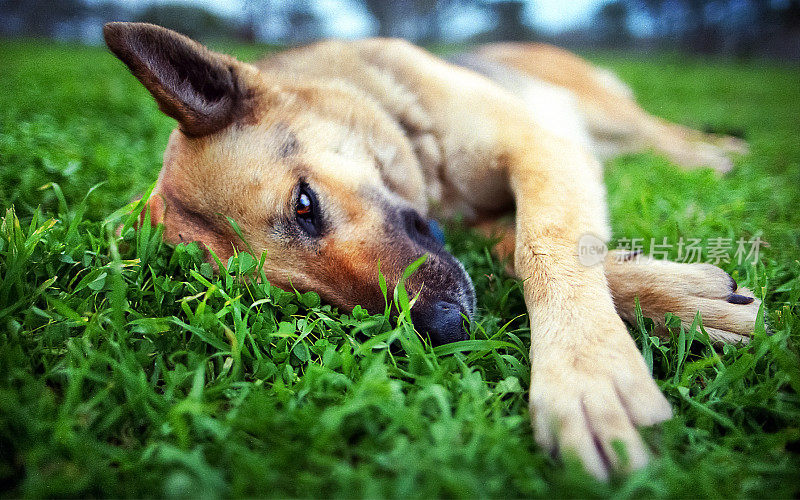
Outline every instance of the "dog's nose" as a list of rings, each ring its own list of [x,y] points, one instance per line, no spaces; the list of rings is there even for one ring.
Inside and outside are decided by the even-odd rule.
[[[428,333],[432,343],[435,345],[439,345],[461,340],[467,339],[467,335],[462,325],[462,311],[458,304],[440,300],[426,307],[422,304],[418,304],[417,307],[413,307],[411,311],[412,320],[417,330],[422,333]]]
[[[436,237],[432,234],[431,229],[427,221],[417,212],[409,209],[410,210],[404,210],[401,214],[403,225],[408,236],[417,243],[424,242],[436,241]]]

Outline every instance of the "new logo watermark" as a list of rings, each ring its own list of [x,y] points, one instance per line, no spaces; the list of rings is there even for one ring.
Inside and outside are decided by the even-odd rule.
[[[587,267],[593,266],[603,262],[608,254],[608,248],[604,241],[594,234],[586,233],[579,238],[578,245],[578,259],[581,264]]]
[[[708,263],[716,265],[734,263],[740,265],[748,263],[757,264],[762,248],[770,246],[758,236],[749,239],[741,238],[737,239],[724,237],[696,238],[681,237],[676,241],[670,241],[665,237],[659,239],[650,237],[648,246],[645,238],[620,238],[607,245],[601,238],[591,233],[586,233],[579,238],[577,252],[579,262],[583,265],[589,267],[602,263],[610,251],[615,251],[614,258],[626,261],[637,260],[643,256],[660,260],[670,260],[681,263]]]

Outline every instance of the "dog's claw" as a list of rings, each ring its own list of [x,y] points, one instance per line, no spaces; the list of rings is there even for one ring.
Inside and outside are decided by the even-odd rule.
[[[733,293],[727,297],[726,301],[732,304],[737,304],[746,305],[751,303],[754,301],[754,297],[749,297],[739,294]]]
[[[730,286],[730,291],[735,293],[738,288],[738,284],[735,279],[731,276],[729,274]]]

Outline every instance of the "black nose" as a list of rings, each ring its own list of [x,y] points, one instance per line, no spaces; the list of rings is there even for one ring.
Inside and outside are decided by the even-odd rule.
[[[467,335],[462,325],[463,318],[461,308],[456,304],[444,301],[437,301],[431,305],[417,304],[411,310],[412,319],[416,329],[421,333],[427,333],[434,345],[439,345],[467,339]]]
[[[401,212],[401,216],[404,229],[411,240],[424,246],[431,244],[436,242],[436,237],[432,234],[431,229],[427,221],[416,211],[408,209]]]

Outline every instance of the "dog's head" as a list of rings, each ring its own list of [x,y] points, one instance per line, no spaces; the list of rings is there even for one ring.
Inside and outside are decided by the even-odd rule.
[[[474,307],[474,290],[463,268],[432,235],[427,221],[424,185],[417,160],[402,130],[378,104],[344,84],[333,82],[306,82],[284,75],[259,72],[255,67],[210,51],[186,37],[154,25],[135,23],[110,23],[103,28],[107,44],[152,94],[162,111],[179,122],[169,139],[159,180],[148,202],[153,222],[164,224],[165,238],[170,243],[198,241],[225,262],[235,251],[248,249],[226,218],[233,218],[256,255],[266,251],[265,274],[276,286],[317,291],[326,301],[348,310],[359,304],[374,313],[384,310],[384,298],[379,286],[378,264],[391,287],[399,280],[405,268],[423,254],[430,254],[426,262],[405,282],[410,295],[420,295],[411,312],[418,330],[429,333],[434,344],[463,339],[462,314],[470,318]]]

